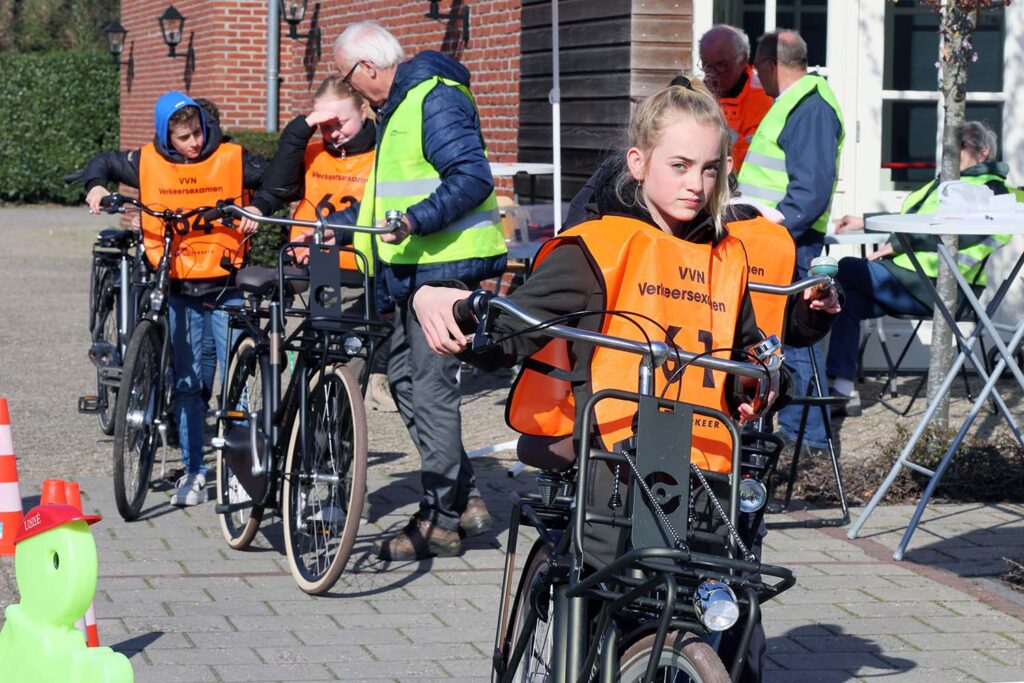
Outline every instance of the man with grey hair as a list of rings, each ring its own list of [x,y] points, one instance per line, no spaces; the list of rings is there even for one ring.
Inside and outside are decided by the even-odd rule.
[[[756,51],[754,65],[765,91],[776,100],[756,131],[738,178],[741,195],[758,200],[779,211],[797,246],[796,278],[805,277],[812,259],[821,253],[828,224],[831,202],[837,181],[839,160],[844,136],[842,116],[837,99],[825,79],[807,72],[807,45],[796,31],[781,29],[761,36]],[[797,395],[804,395],[812,380],[811,360],[806,350],[786,347],[786,363],[794,376]],[[810,410],[804,432],[804,442],[811,451],[822,452],[828,445],[824,420],[828,410]],[[789,405],[779,412],[779,433],[785,440],[795,442],[798,433],[803,405]],[[820,369],[822,356],[819,346],[811,350]]]
[[[419,510],[402,530],[375,545],[376,554],[384,560],[410,560],[461,553],[461,538],[490,530],[493,522],[475,484],[473,470],[462,443],[457,359],[432,353],[408,303],[416,287],[435,280],[474,289],[482,280],[502,274],[506,261],[505,242],[475,101],[469,89],[470,74],[461,64],[440,52],[424,51],[405,62],[402,47],[392,34],[375,22],[359,22],[348,27],[335,42],[333,57],[345,83],[365,97],[378,113],[376,160],[360,203],[327,218],[328,222],[380,225],[389,209],[404,212],[401,229],[372,239],[363,235],[362,253],[375,253],[377,299],[381,311],[395,310],[395,323],[387,374],[396,404],[421,457],[423,494]]]
[[[734,172],[739,172],[753,136],[760,122],[772,106],[772,99],[764,90],[749,64],[750,48],[748,37],[741,29],[721,23],[711,28],[700,38],[699,47],[700,61],[706,84],[718,100],[731,130],[733,142],[731,150]]]

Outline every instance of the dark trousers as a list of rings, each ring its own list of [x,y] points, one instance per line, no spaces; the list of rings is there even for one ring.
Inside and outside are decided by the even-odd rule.
[[[436,355],[428,346],[422,330],[409,309],[406,301],[397,306],[387,374],[391,390],[399,411],[420,454],[423,495],[420,505],[420,517],[448,530],[458,530],[460,513],[465,510],[468,499],[480,495],[476,487],[472,466],[463,447],[461,436],[461,391],[457,378],[460,362],[453,357]]]

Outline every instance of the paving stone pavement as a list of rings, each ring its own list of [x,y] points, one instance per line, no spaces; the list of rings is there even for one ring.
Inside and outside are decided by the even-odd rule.
[[[469,541],[461,557],[385,565],[368,555],[373,540],[402,525],[416,505],[417,461],[398,418],[372,412],[369,502],[351,565],[330,595],[313,599],[297,589],[290,575],[281,542],[279,519],[268,519],[252,550],[235,553],[223,543],[211,502],[185,511],[168,507],[166,492],[151,491],[142,522],[121,522],[112,501],[108,440],[100,437],[93,418],[74,414],[74,398],[88,389],[92,374],[86,362],[85,305],[89,243],[97,225],[79,209],[0,209],[0,231],[7,245],[0,286],[9,295],[0,299],[0,394],[10,398],[25,507],[36,503],[42,477],[71,477],[81,481],[86,508],[105,517],[94,529],[101,559],[96,607],[101,641],[129,655],[139,683],[166,681],[485,681],[488,677],[508,520],[507,492],[531,490],[530,476],[510,480],[503,471],[511,456],[506,452],[476,460],[482,491],[500,523],[495,532]],[[930,507],[903,563],[889,559],[912,509],[904,505],[878,508],[856,542],[845,539],[845,529],[804,527],[835,511],[799,511],[771,518],[764,559],[796,570],[798,586],[763,608],[769,643],[767,682],[928,681],[1024,681],[1024,603],[990,577],[1002,570],[1001,556],[1018,554],[1024,543],[1024,506],[937,505]],[[464,434],[468,449],[508,440],[501,409],[508,378],[475,377],[465,373]],[[11,558],[0,558],[0,609],[17,599]]]

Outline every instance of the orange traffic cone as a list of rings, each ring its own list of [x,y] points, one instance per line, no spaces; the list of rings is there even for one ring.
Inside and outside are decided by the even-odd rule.
[[[43,481],[41,496],[40,501],[40,505],[51,504],[68,504],[66,485],[66,481],[59,479],[48,479]]]
[[[23,516],[22,502],[19,488],[16,461],[13,449],[12,435],[6,398],[0,398],[0,555],[14,555],[14,542],[17,531],[21,524]]]
[[[93,600],[84,616],[75,622],[76,627],[84,633],[88,647],[96,647],[100,645]],[[73,481],[47,480],[44,484],[45,491],[47,482],[60,482],[64,484],[64,492],[67,504],[73,506],[79,513],[83,513],[80,488],[79,484]],[[59,487],[51,483],[51,495],[57,496]]]

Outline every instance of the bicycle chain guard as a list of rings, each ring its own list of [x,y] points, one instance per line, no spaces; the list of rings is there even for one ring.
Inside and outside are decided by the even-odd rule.
[[[693,409],[688,404],[676,403],[671,413],[659,410],[659,400],[653,396],[639,397],[635,463],[636,472],[631,479],[631,535],[633,548],[660,547],[676,547],[676,541],[658,520],[654,505],[660,506],[666,520],[679,538],[685,542],[687,536],[690,489],[689,465],[691,460]],[[637,473],[653,495],[654,501],[649,501],[638,480]]]

